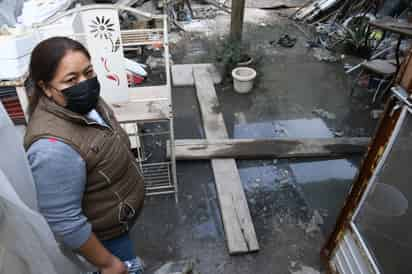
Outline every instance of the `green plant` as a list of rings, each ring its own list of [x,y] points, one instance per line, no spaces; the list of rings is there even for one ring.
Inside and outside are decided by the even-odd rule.
[[[232,42],[234,43],[228,43],[226,42],[223,47],[223,49],[221,55],[221,62],[228,65],[235,65],[239,62],[241,61],[242,47],[240,43]]]
[[[364,55],[368,55],[371,51],[375,42],[373,33],[369,27],[369,18],[365,17],[359,17],[354,19],[346,26],[341,26],[342,31],[343,35],[342,40],[347,49],[351,50],[355,54]]]
[[[248,49],[247,45],[240,42],[235,42],[228,38],[227,38],[222,41],[221,45],[217,45],[216,57],[216,61],[218,65],[222,66],[226,74],[236,67],[238,63],[246,61],[250,58],[247,53]]]

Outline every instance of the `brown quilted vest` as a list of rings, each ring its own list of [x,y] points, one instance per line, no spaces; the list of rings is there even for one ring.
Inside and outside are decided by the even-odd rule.
[[[135,221],[143,205],[144,195],[144,189],[143,178],[138,168],[135,158],[131,152],[129,138],[115,118],[113,112],[101,98],[96,109],[110,128],[101,126],[83,116],[70,111],[56,104],[51,100],[43,96],[40,100],[30,120],[24,140],[26,150],[36,141],[42,138],[55,138],[69,145],[77,151],[85,161],[87,169],[87,181],[82,203],[83,212],[88,218],[92,225],[92,229],[99,239],[104,240],[113,238],[122,234],[128,230],[130,224]]]

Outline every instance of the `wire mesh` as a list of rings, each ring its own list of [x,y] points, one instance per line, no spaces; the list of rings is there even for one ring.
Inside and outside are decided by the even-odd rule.
[[[137,161],[144,177],[146,195],[148,196],[164,194],[177,194],[177,188],[172,171],[172,160],[167,159],[167,150],[171,151],[172,142],[170,142],[171,130],[170,120],[160,120],[158,121],[148,121],[140,122],[136,121],[132,122],[123,122],[121,124],[128,134],[131,141],[131,145],[135,152]]]

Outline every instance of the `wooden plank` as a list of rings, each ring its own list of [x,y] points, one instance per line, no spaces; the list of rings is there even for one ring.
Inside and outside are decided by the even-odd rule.
[[[177,87],[186,86],[194,86],[193,69],[194,67],[198,67],[207,69],[210,73],[212,76],[214,84],[218,84],[222,82],[222,78],[215,65],[206,63],[204,64],[177,64],[172,66],[171,69],[172,76],[173,86]]]
[[[158,101],[138,102],[134,102],[130,101],[125,103],[112,103],[111,106],[118,121],[121,122],[143,121],[158,120],[167,119],[170,115],[170,108],[167,101]]]
[[[229,14],[231,13],[231,12],[230,8],[225,5],[226,4],[221,4],[221,3],[215,0],[206,0],[207,3],[216,7]]]
[[[268,9],[273,9],[292,8],[299,8],[304,6],[308,1],[306,0],[255,0],[246,0],[246,6],[247,8]]]
[[[368,138],[321,138],[317,139],[232,139],[210,140],[196,139],[176,140],[175,145],[176,160],[201,160],[221,158],[247,159],[302,158],[337,158],[355,154],[362,154],[366,152],[370,139]]]
[[[229,253],[234,254],[245,253],[259,250],[259,248],[254,227],[245,195],[236,164],[235,159],[211,159],[221,212]],[[227,139],[228,135],[222,114],[218,109],[218,101],[216,93],[210,73],[204,68],[194,68],[194,74],[197,96],[199,103],[205,132],[207,139]]]
[[[9,80],[0,80],[0,87],[15,86],[24,86],[24,83],[28,76],[28,73],[25,73],[24,75],[18,78]]]
[[[165,85],[158,85],[156,86],[152,86],[134,87],[128,88],[129,97],[129,101],[135,102],[142,101],[165,101],[169,100],[170,102],[171,94],[171,89],[169,86]]]

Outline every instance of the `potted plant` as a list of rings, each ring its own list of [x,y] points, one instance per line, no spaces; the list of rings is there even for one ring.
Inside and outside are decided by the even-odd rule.
[[[226,38],[228,39],[224,39],[221,45],[216,48],[218,48],[216,54],[217,67],[220,67],[224,76],[229,76],[232,70],[237,67],[242,66],[250,66],[254,61],[253,57],[250,56],[247,52],[248,46],[239,42],[234,42],[230,39]]]

